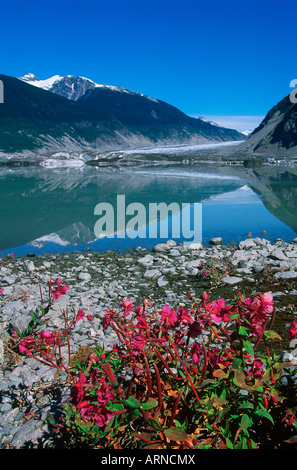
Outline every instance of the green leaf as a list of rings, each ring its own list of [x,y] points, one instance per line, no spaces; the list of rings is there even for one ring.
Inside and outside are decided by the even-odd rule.
[[[150,398],[146,401],[146,402],[141,404],[142,408],[145,409],[151,409],[156,407],[157,405],[158,407],[158,401],[156,399]]]
[[[265,330],[264,332],[264,336],[268,339],[277,339],[282,341],[282,339],[280,335],[276,332],[272,330]]]
[[[243,340],[243,344],[246,350],[250,355],[253,359],[254,355],[254,351],[253,346],[249,341]]]
[[[248,415],[247,414],[243,414],[243,417],[242,415],[240,426],[242,430],[246,430],[247,429],[251,426],[252,422],[252,421]]]
[[[199,384],[195,386],[196,390],[197,388],[198,390],[203,388],[210,384],[217,384],[217,381],[213,379],[207,379],[203,381]]]
[[[37,317],[34,311],[32,311],[30,312],[31,316],[31,317],[34,323],[37,321]]]
[[[247,329],[241,326],[239,326],[238,330],[238,334],[242,336],[247,336],[248,334],[248,333]]]
[[[180,429],[173,426],[163,431],[165,436],[171,440],[176,441],[181,441],[179,442],[187,441],[189,438],[187,434],[183,431]]]
[[[232,449],[233,449],[233,445],[232,441],[228,438],[226,438],[226,444],[227,448]]]
[[[241,404],[238,408],[239,410],[242,409],[252,409],[254,408],[254,404],[249,402],[245,402]]]
[[[152,426],[152,427],[158,431],[162,430],[161,426],[159,424],[153,417],[149,416],[148,417],[148,421]]]
[[[233,359],[232,368],[234,369],[238,369],[241,365],[243,361],[242,360],[242,359],[236,357]]]
[[[272,417],[269,413],[259,410],[258,410],[254,413],[259,416],[264,417],[270,421],[274,426],[274,421]]]
[[[220,379],[227,378],[229,374],[228,371],[226,373],[225,371],[221,369],[218,369],[213,372],[213,376]]]
[[[254,388],[250,386],[245,383],[245,375],[242,371],[234,370],[234,374],[233,383],[239,387],[246,390],[254,390]]]
[[[123,399],[123,402],[128,406],[134,408],[138,408],[142,405],[141,404],[134,396],[131,396],[127,399]]]
[[[231,321],[237,319],[239,317],[239,313],[234,313],[236,314],[231,315],[230,319]]]

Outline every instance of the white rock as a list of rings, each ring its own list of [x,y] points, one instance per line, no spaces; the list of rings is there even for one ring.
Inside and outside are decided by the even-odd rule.
[[[25,269],[29,272],[33,272],[35,269],[34,263],[31,261],[25,261],[24,264]]]
[[[239,248],[242,249],[248,249],[253,247],[257,247],[256,243],[251,239],[247,239],[245,240],[240,242],[239,244]]]
[[[221,280],[227,284],[233,285],[243,281],[243,279],[239,277],[234,276],[230,276],[228,275],[226,276]]]
[[[148,270],[144,273],[143,277],[145,278],[149,278],[152,279],[161,275],[160,271],[157,269],[151,269],[153,270]]]
[[[171,245],[170,247],[169,245],[164,243],[161,243],[154,246],[153,251],[158,252],[165,252],[171,249]]]
[[[91,275],[88,273],[84,272],[80,272],[78,276],[78,279],[81,280],[86,280],[86,281],[91,279]]]

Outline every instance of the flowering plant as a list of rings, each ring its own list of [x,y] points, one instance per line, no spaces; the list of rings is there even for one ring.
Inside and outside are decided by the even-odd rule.
[[[157,310],[146,298],[138,307],[129,299],[124,300],[119,310],[108,308],[102,322],[102,327],[107,334],[113,329],[118,339],[111,351],[105,351],[99,344],[71,357],[69,336],[76,324],[85,314],[80,310],[70,319],[65,311],[65,327],[62,332],[48,330],[23,337],[19,343],[19,351],[67,373],[71,388],[69,400],[64,404],[62,418],[57,423],[52,416],[48,420],[54,427],[57,439],[66,447],[165,449],[233,448],[237,449],[295,445],[297,422],[296,384],[293,378],[295,363],[282,363],[281,358],[270,352],[270,342],[282,339],[272,328],[276,313],[272,293],[266,293],[246,298],[239,291],[236,298],[228,304],[225,299],[212,300],[205,292],[197,300],[189,293],[189,306],[181,305],[175,310],[166,304]],[[62,340],[68,344],[68,364],[64,361],[61,352]],[[291,337],[297,337],[297,325],[295,320],[289,331]],[[62,294],[59,281],[57,291]]]

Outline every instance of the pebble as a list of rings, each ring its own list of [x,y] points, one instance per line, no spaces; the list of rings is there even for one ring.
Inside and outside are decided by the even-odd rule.
[[[80,274],[79,272],[78,278],[79,280],[83,280],[87,281],[91,279],[91,275],[90,274],[85,272],[81,272]]]

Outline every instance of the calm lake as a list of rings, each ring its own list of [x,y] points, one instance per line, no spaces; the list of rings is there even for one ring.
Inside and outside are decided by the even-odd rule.
[[[14,256],[82,250],[87,247],[96,251],[115,249],[121,251],[139,246],[149,249],[163,240],[159,228],[154,238],[148,238],[147,227],[140,227],[119,236],[99,237],[95,232],[95,225],[99,218],[94,212],[98,203],[109,203],[114,210],[115,230],[117,217],[117,194],[125,197],[126,208],[131,203],[141,204],[149,213],[149,203],[177,203],[180,207],[185,204],[201,203],[202,219],[201,235],[203,244],[208,244],[212,237],[222,237],[224,243],[239,242],[251,231],[253,237],[260,236],[262,231],[267,231],[265,238],[274,241],[277,237],[289,242],[297,236],[297,169],[274,165],[266,165],[257,169],[245,168],[241,165],[222,165],[209,161],[192,165],[182,156],[179,162],[173,159],[171,164],[151,163],[146,165],[96,166],[85,165],[78,168],[44,168],[40,166],[23,168],[0,167],[0,248],[4,254],[14,252]],[[185,239],[182,232],[178,238],[173,238],[172,223],[178,223],[177,217],[168,212],[168,237],[178,242]],[[126,215],[125,223],[132,219],[132,215]]]

